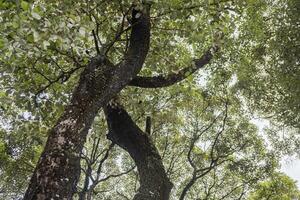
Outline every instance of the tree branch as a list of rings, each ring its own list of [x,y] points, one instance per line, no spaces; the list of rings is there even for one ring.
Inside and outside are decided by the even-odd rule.
[[[98,55],[99,53],[100,55],[100,47],[99,49],[97,34],[96,36],[95,30],[92,30],[92,32],[94,39],[95,47]]]
[[[151,117],[149,116],[147,116],[146,119],[145,132],[150,135],[151,133]]]
[[[179,72],[175,73],[171,73],[167,75],[162,75],[151,77],[144,77],[138,76],[132,80],[128,85],[133,86],[145,88],[158,88],[170,86],[183,80],[194,73],[198,70],[202,68],[207,64],[208,64],[213,57],[214,53],[216,53],[218,49],[218,47],[214,46],[216,47],[212,47],[207,51],[205,52],[201,58],[197,59],[195,59],[193,64],[192,65],[182,69]]]
[[[144,132],[136,125],[132,119],[128,114],[118,103],[112,102],[111,104],[107,105],[105,109],[104,109],[108,124],[109,129],[108,138],[127,151],[133,159],[137,167],[139,173],[140,181],[140,186],[133,200],[164,200],[169,199],[170,192],[172,187],[172,183],[170,181],[167,176],[159,153],[148,134]]]
[[[225,159],[231,154],[226,154],[223,156],[219,155],[221,154],[214,155],[214,151],[216,147],[216,145],[219,140],[220,135],[222,134],[225,128],[227,116],[228,106],[228,102],[226,102],[225,105],[224,117],[222,121],[222,126],[220,131],[218,131],[211,146],[211,149],[209,153],[210,155],[210,160],[209,165],[204,167],[198,168],[198,165],[193,161],[192,156],[192,151],[195,146],[196,141],[200,138],[202,134],[210,129],[216,122],[216,121],[219,117],[219,115],[215,118],[214,119],[211,124],[208,125],[204,130],[199,133],[196,133],[192,139],[190,144],[189,149],[187,156],[189,163],[193,169],[193,171],[192,176],[188,182],[184,187],[180,195],[179,200],[184,200],[189,191],[193,186],[196,182],[197,180],[206,175],[212,170],[216,167],[230,160],[231,159]]]

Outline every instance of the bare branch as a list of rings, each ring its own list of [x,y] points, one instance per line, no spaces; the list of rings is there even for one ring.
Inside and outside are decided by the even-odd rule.
[[[96,183],[103,182],[111,178],[114,178],[125,175],[131,172],[136,166],[134,166],[130,168],[126,171],[122,172],[118,174],[112,174],[107,176],[107,177],[100,179],[97,181],[96,182]]]
[[[71,76],[71,75],[84,66],[80,66],[69,70],[70,71],[64,72],[62,72],[57,78],[53,80],[47,79],[49,83],[38,90],[35,94],[34,99],[36,103],[37,101],[37,99],[40,94],[44,92],[51,86],[55,83],[63,83],[67,81]]]
[[[225,105],[224,117],[222,122],[222,126],[219,132],[218,132],[216,137],[213,143],[211,150],[211,157],[213,160],[214,155],[212,154],[214,154],[214,150],[217,143],[221,134],[222,134],[225,128],[226,122],[228,115],[228,102],[226,102]]]
[[[99,48],[97,34],[96,36],[95,30],[92,30],[92,32],[94,39],[95,47],[98,55],[99,53],[100,55],[100,49]]]
[[[215,157],[214,152],[215,147],[216,149],[216,145],[219,140],[220,135],[222,134],[225,128],[226,121],[227,117],[228,106],[228,102],[226,102],[225,105],[224,117],[222,121],[222,126],[220,130],[221,131],[218,131],[216,136],[211,146],[210,157],[210,162],[208,166],[206,167],[198,168],[198,166],[194,162],[192,158],[192,150],[194,147],[196,142],[202,134],[208,130],[213,126],[220,115],[214,118],[214,120],[203,130],[192,138],[189,148],[188,155],[187,155],[189,163],[193,169],[193,171],[192,176],[188,182],[185,186],[181,193],[179,200],[184,200],[188,192],[196,182],[199,178],[203,177],[216,167],[228,161],[230,161],[230,159],[225,159],[231,154],[221,155],[217,154],[217,157]]]
[[[110,150],[113,148],[114,144],[115,143],[111,143],[109,146],[109,148],[107,149],[105,154],[103,158],[100,160],[97,171],[96,174],[97,172],[97,176],[95,180],[95,181],[99,180],[100,175],[102,168],[103,164],[107,159],[109,155]]]
[[[115,37],[114,37],[113,41],[112,41],[107,45],[106,45],[107,47],[105,51],[105,55],[109,52],[110,48],[117,42],[122,35],[122,34],[126,32],[132,28],[132,26],[137,25],[135,24],[139,23],[138,21],[124,29],[125,22],[126,18],[130,11],[133,7],[133,6],[134,5],[130,6],[128,10],[124,13],[123,14],[122,21],[120,25],[119,29],[116,33]]]

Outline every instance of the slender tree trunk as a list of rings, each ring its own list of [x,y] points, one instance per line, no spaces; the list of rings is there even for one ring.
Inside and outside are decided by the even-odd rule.
[[[28,188],[25,194],[24,200],[32,200],[36,199],[40,200],[49,199],[67,200],[72,199],[80,173],[80,154],[86,139],[87,134],[99,109],[107,104],[109,100],[122,90],[136,75],[141,69],[147,55],[149,47],[150,35],[150,19],[149,14],[150,6],[146,5],[142,11],[132,9],[134,27],[132,27],[129,48],[124,61],[119,66],[114,66],[104,57],[99,55],[92,59],[82,73],[77,87],[73,93],[70,105],[66,107],[65,111],[56,124],[50,131],[46,145],[33,174]],[[140,15],[136,18],[138,12]]]
[[[137,167],[139,173],[140,179],[140,186],[137,193],[134,197],[134,200],[168,200],[171,192],[172,184],[167,176],[163,165],[162,160],[156,148],[148,134],[144,132],[136,125],[128,114],[120,105],[116,104],[111,104],[113,105],[108,105],[105,109],[109,130],[108,138],[117,144],[128,152],[133,159]]]
[[[193,185],[197,179],[196,178],[196,173],[194,170],[192,177],[184,188],[180,195],[179,200],[184,200],[188,192]]]
[[[92,168],[91,165],[88,165],[85,175],[85,178],[83,188],[81,192],[79,194],[79,200],[83,200],[87,199],[87,196],[89,192],[90,177],[92,172]]]

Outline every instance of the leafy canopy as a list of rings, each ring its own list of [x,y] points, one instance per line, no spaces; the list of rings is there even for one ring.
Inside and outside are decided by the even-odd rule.
[[[151,76],[175,72],[191,64],[194,59],[198,58],[214,43],[220,44],[221,49],[208,66],[179,84],[167,88],[151,90],[129,87],[122,91],[119,98],[139,125],[143,128],[145,116],[149,115],[153,120],[151,137],[160,151],[168,174],[175,185],[172,194],[172,199],[178,199],[186,185],[191,180],[193,170],[205,169],[211,162],[213,158],[220,157],[224,162],[209,171],[190,188],[186,199],[205,198],[235,198],[245,194],[253,189],[258,181],[270,176],[278,166],[279,154],[294,153],[299,143],[300,95],[299,38],[299,0],[266,1],[260,0],[235,1],[219,0],[202,1],[198,0],[186,1],[166,0],[153,3],[151,14],[151,49],[140,75]],[[130,29],[124,31],[120,37],[116,40],[118,29],[131,26],[129,12],[133,1],[22,1],[0,1],[0,123],[0,187],[7,199],[22,195],[45,142],[49,130],[61,114],[70,97],[71,92],[76,85],[81,70],[96,53],[93,30],[102,47],[109,47],[107,55],[115,64],[121,62],[127,48]],[[123,195],[130,197],[134,194],[138,173],[132,169],[125,177],[112,178],[98,184],[93,190],[95,198],[119,198]],[[129,170],[132,166],[132,162],[126,153],[114,146],[100,174],[105,177],[109,172],[116,174]],[[98,151],[104,150],[110,146],[105,138],[106,128],[102,114],[98,115],[86,144],[85,155],[91,155],[96,139],[101,138]],[[251,122],[253,115],[268,119],[272,126],[268,132],[268,143]],[[268,194],[269,189],[277,187],[276,176],[273,181],[259,184],[257,191],[248,198],[256,199]],[[279,183],[295,187],[287,177],[278,174]],[[83,169],[82,179],[78,186],[79,192],[83,187],[85,174]],[[209,130],[201,135],[201,129],[213,124]],[[82,168],[87,170],[88,164],[82,159]],[[285,193],[281,194],[279,186],[278,196],[284,198]],[[95,174],[98,165],[92,166]],[[219,135],[221,126],[226,127]],[[223,37],[215,38],[221,32]],[[120,191],[116,188],[127,188]]]

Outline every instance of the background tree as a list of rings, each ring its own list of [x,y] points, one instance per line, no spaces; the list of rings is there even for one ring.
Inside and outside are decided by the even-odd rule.
[[[270,178],[270,180],[262,182],[258,185],[255,191],[250,195],[249,200],[262,199],[272,199],[276,200],[278,199],[287,200],[300,199],[300,192],[296,185],[294,181],[284,174],[278,173],[276,174]]]

